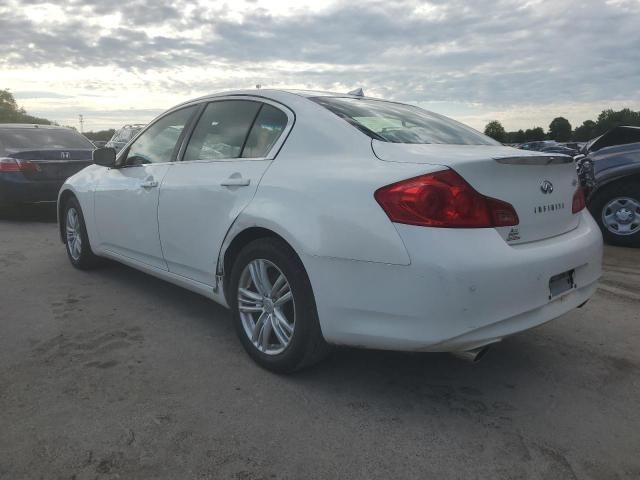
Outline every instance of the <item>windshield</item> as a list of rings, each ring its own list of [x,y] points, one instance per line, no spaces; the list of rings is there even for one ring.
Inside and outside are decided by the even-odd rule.
[[[90,141],[81,135],[69,129],[62,128],[58,129],[44,128],[6,128],[0,130],[0,155],[7,155],[21,151],[34,150],[65,149],[88,149],[93,150],[95,147]]]
[[[427,144],[482,145],[500,145],[496,141],[462,124],[437,114],[423,110],[414,106],[378,100],[341,97],[316,97],[312,100],[328,109],[374,139],[394,143]]]

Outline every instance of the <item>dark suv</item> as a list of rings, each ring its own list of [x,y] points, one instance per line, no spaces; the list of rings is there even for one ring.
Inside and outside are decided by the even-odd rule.
[[[111,139],[105,144],[105,147],[113,148],[118,152],[126,145],[144,128],[145,124],[132,124],[124,126],[115,132]]]
[[[602,229],[604,240],[613,245],[640,247],[640,127],[620,126],[612,129],[601,136],[589,142],[583,149],[580,156],[576,157],[576,163],[581,182],[587,196],[588,208]]]

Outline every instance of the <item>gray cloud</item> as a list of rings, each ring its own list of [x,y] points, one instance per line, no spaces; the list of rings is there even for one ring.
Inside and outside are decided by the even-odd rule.
[[[364,85],[387,97],[415,101],[439,101],[502,104],[640,99],[640,1],[569,0],[558,2],[532,2],[525,8],[522,1],[432,1],[436,13],[424,16],[414,12],[420,2],[344,2],[318,14],[303,13],[278,17],[258,8],[245,14],[240,22],[229,19],[223,6],[188,10],[186,3],[165,0],[116,2],[68,0],[64,7],[68,17],[61,23],[35,23],[13,7],[11,16],[0,6],[0,29],[6,44],[0,65],[12,68],[53,64],[82,68],[100,64],[135,72],[154,70],[169,72],[180,67],[208,65],[215,61],[231,69],[236,67],[252,74],[248,84],[257,79],[264,84],[305,84],[326,89],[338,85]],[[160,82],[162,88],[204,91],[208,88],[238,86],[220,79],[184,79],[169,75]],[[86,18],[98,18],[120,11],[124,22],[108,36],[99,36],[98,29],[87,25]],[[292,71],[274,67],[275,61],[298,64]],[[181,35],[194,29],[201,33],[196,37]],[[149,33],[164,25],[163,36]],[[19,5],[44,3],[32,0]]]

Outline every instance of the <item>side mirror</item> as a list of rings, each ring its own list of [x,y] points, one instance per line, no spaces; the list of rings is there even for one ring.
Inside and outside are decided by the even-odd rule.
[[[116,162],[116,153],[115,149],[108,147],[103,147],[97,149],[93,151],[92,155],[93,163],[102,166],[111,168],[115,166]]]

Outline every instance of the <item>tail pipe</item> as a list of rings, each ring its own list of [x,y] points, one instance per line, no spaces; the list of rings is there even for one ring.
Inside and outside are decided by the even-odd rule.
[[[450,353],[456,357],[468,361],[472,363],[476,363],[480,361],[483,356],[488,352],[489,346],[486,346],[466,351],[455,351]]]

